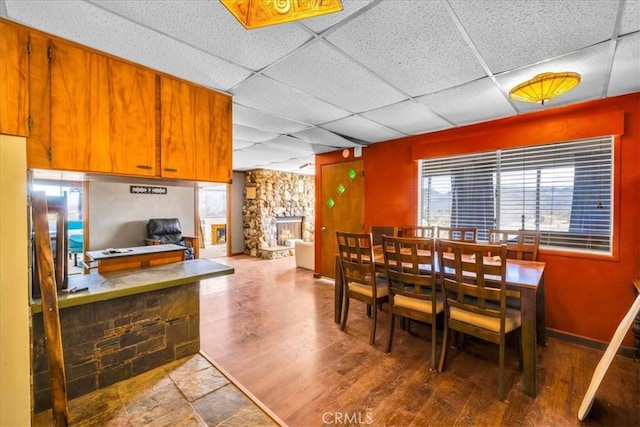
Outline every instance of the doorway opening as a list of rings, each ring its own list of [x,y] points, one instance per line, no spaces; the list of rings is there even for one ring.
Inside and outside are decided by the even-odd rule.
[[[213,258],[224,257],[228,255],[229,239],[229,234],[227,217],[228,215],[228,197],[227,184],[204,183],[200,183],[198,189],[199,219],[200,217],[200,234],[204,241],[204,248],[201,244],[200,258]]]

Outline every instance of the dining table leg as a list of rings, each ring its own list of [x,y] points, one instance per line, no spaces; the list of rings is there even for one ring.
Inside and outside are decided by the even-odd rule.
[[[536,327],[537,323],[536,298],[536,290],[531,288],[521,288],[521,327],[522,353],[524,380],[524,390],[527,395],[535,397],[537,392],[537,372],[536,368],[537,358],[537,338]]]
[[[536,315],[537,327],[536,325],[537,343],[540,345],[546,346],[546,337],[545,314],[544,284],[544,276],[542,276],[540,280],[536,294]]]

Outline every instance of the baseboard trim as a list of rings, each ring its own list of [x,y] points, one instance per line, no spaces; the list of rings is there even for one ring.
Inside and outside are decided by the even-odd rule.
[[[550,328],[546,328],[546,333],[547,337],[552,337],[560,340],[577,344],[587,347],[605,351],[609,344],[608,342],[604,342],[581,336]],[[632,347],[620,346],[616,354],[630,358],[634,358],[634,350]]]

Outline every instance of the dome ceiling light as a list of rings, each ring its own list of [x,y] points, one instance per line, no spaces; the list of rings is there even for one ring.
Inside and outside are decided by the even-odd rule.
[[[549,72],[537,75],[533,78],[514,87],[509,93],[510,98],[514,100],[527,102],[538,103],[542,105],[546,102],[572,89],[580,83],[581,79],[580,74],[573,72],[561,72],[557,73]]]

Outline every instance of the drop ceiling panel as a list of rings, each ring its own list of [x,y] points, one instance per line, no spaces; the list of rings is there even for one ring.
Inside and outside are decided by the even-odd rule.
[[[269,140],[279,135],[272,132],[267,132],[253,128],[248,127],[236,124],[233,124],[233,137],[242,140],[252,142],[259,142]]]
[[[620,33],[618,34],[623,35],[638,31],[640,30],[640,1],[634,0],[626,0],[624,7],[624,12],[621,24]]]
[[[362,145],[344,138],[341,136],[318,127],[314,127],[304,131],[294,134],[294,136],[308,142],[337,148],[344,148],[360,146]]]
[[[348,18],[352,15],[360,11],[364,7],[374,2],[373,0],[343,0],[342,3],[343,7],[343,11],[341,12],[324,15],[309,19],[302,20],[298,23],[307,27],[317,33],[319,33]]]
[[[265,142],[261,144],[268,147],[274,147],[279,150],[282,149],[290,151],[291,154],[297,156],[306,156],[333,151],[335,150],[335,148],[326,146],[319,144],[313,144],[306,141],[288,136],[281,136]]]
[[[270,163],[267,168],[274,170],[285,171],[295,173],[302,175],[313,175],[315,171],[312,166],[301,168],[299,167],[309,162],[305,162],[304,159],[293,159],[289,160],[281,161]]]
[[[619,2],[615,0],[581,0],[499,1],[487,0],[483,1],[453,0],[449,3],[471,39],[493,73],[503,72],[569,53],[578,49],[608,40],[612,37]]]
[[[409,95],[416,96],[458,85],[470,80],[474,80],[485,75],[484,71],[455,25],[442,2],[428,1],[384,1],[357,17],[350,23],[327,36],[327,40]]]
[[[255,144],[254,146],[241,150],[236,150],[233,152],[234,164],[242,164],[253,163],[257,165],[262,165],[276,161],[286,160],[292,157],[290,156],[285,157],[278,153],[266,153],[264,149],[256,148],[259,144]]]
[[[607,95],[612,96],[635,92],[640,92],[640,32],[636,34],[619,39],[611,72],[611,77],[608,89]]]
[[[579,73],[581,77],[581,83],[570,91],[563,94],[545,104],[545,106],[554,107],[601,98],[603,94],[603,88],[609,65],[609,44],[601,44],[567,56],[501,75],[496,77],[497,83],[508,92],[513,87],[520,83],[532,78],[536,75],[545,72],[554,72],[571,71]],[[544,107],[538,104],[518,101],[513,101],[514,106],[521,112],[537,111]]]
[[[219,1],[195,1],[189,0],[155,1],[121,1],[103,0],[96,3],[105,8],[134,20],[146,26],[178,40],[185,40],[189,45],[253,70],[258,70],[288,53],[310,39],[310,35],[303,30],[293,25],[283,26],[273,26],[247,31]],[[279,40],[275,44],[272,40]]]
[[[298,132],[309,128],[311,125],[280,118],[244,106],[236,103],[233,106],[233,119],[234,123],[269,132],[274,132],[280,134],[286,134]]]
[[[407,98],[402,93],[385,83],[352,60],[325,43],[321,42],[316,42],[308,45],[266,70],[265,74],[279,81],[352,112],[360,112],[380,107],[391,102],[397,102]]]
[[[506,117],[514,114],[515,110],[505,96],[490,78],[485,78],[467,84],[417,98],[417,100],[445,119],[458,126]]]
[[[323,125],[324,128],[337,133],[348,136],[371,143],[394,139],[406,136],[405,134],[395,131],[358,115],[355,115],[329,123]]]
[[[364,117],[405,134],[419,134],[453,127],[450,123],[435,114],[424,105],[414,100],[409,100],[360,114]]]
[[[238,139],[234,138],[233,141],[233,150],[240,150],[251,146],[257,143],[255,142],[245,141]]]
[[[280,117],[311,124],[318,124],[334,120],[349,115],[349,112],[324,102],[287,86],[272,79],[258,75],[238,85],[232,92],[234,96],[234,101],[246,106],[262,111],[270,112]]]

